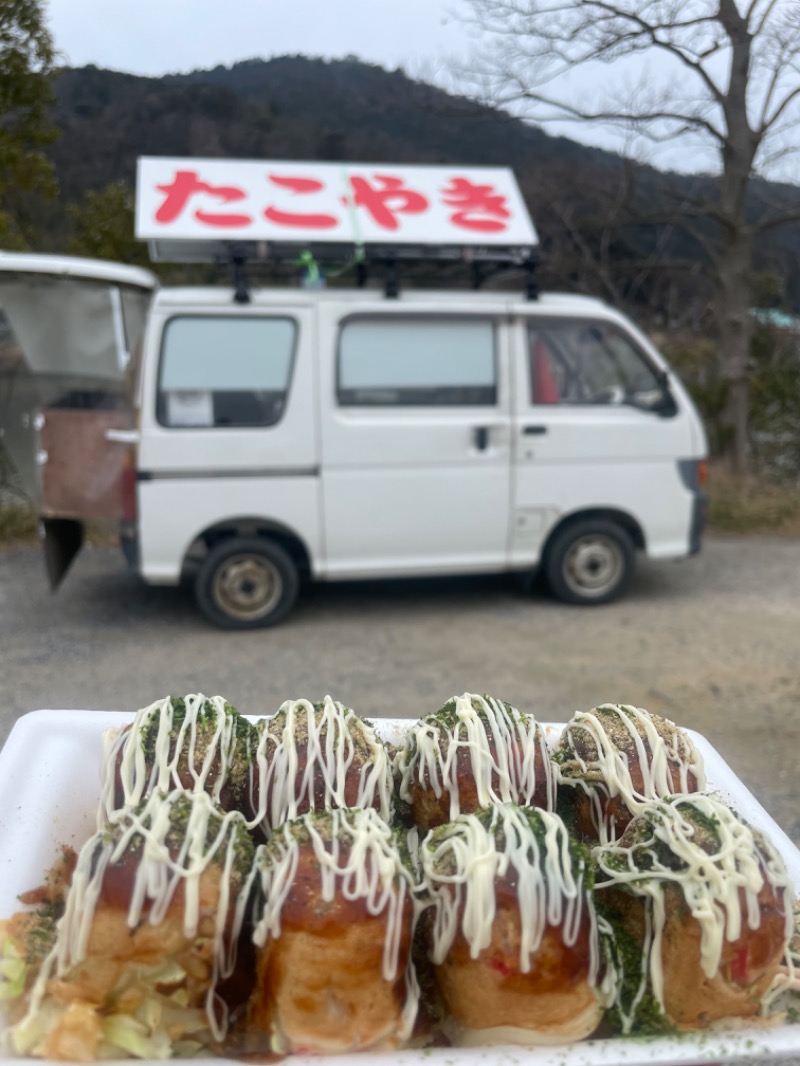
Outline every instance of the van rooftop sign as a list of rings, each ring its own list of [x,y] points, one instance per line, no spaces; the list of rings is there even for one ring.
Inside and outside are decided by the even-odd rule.
[[[136,208],[136,236],[149,242],[154,261],[211,261],[229,253],[233,244],[250,259],[280,258],[307,248],[323,259],[342,258],[357,249],[367,258],[433,258],[521,262],[530,260],[538,240],[512,171],[506,168],[219,160],[145,157],[138,160]]]

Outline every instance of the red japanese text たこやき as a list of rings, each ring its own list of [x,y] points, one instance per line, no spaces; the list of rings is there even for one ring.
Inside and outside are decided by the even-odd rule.
[[[206,182],[197,170],[178,169],[170,182],[155,186],[162,199],[155,213],[156,222],[169,224],[190,213],[194,220],[212,228],[245,229],[255,223],[257,213],[279,228],[327,231],[338,226],[342,219],[330,209],[330,198],[326,210],[314,209],[314,195],[326,192],[325,183],[319,179],[266,172],[263,204],[254,209],[247,191],[239,186]],[[403,178],[384,172],[376,172],[368,176],[353,176],[349,178],[350,194],[338,197],[343,212],[364,210],[379,228],[391,233],[400,229],[403,216],[423,214],[431,209],[429,197],[407,185]],[[450,222],[454,227],[481,234],[503,233],[512,215],[505,196],[490,184],[477,183],[466,177],[450,177],[438,191],[438,204],[447,211]]]

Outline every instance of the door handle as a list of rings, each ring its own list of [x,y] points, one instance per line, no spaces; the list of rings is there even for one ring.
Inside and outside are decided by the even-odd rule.
[[[523,430],[523,434],[528,435],[545,435],[548,431],[547,426],[541,425],[526,425]]]
[[[474,434],[474,442],[478,451],[484,451],[487,449],[489,442],[489,428],[485,426],[475,427]]]
[[[138,430],[110,428],[107,428],[105,432],[105,439],[110,442],[129,444],[135,444],[139,442],[140,438],[140,434]]]

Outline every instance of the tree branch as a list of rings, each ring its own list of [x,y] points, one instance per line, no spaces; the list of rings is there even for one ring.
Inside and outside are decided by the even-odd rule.
[[[756,234],[760,234],[779,227],[783,225],[795,224],[800,222],[800,208],[792,211],[762,219],[755,223],[752,227],[752,232]]]
[[[521,99],[555,109],[558,114],[539,116],[539,121],[553,121],[560,120],[589,122],[641,127],[660,121],[677,124],[679,133],[685,133],[700,129],[704,130],[720,143],[724,143],[725,137],[709,120],[699,115],[691,115],[665,109],[653,109],[639,112],[615,110],[588,110],[531,90],[525,90],[520,84],[513,94],[497,97],[497,102],[501,107]],[[654,140],[662,140],[676,133],[660,134],[640,129]]]

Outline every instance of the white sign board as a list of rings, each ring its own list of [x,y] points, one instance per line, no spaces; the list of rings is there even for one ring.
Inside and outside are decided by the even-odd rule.
[[[465,245],[488,247],[533,247],[538,240],[513,174],[508,168],[274,162],[143,157],[138,162],[136,209],[136,237],[157,241],[249,241],[319,243]]]

